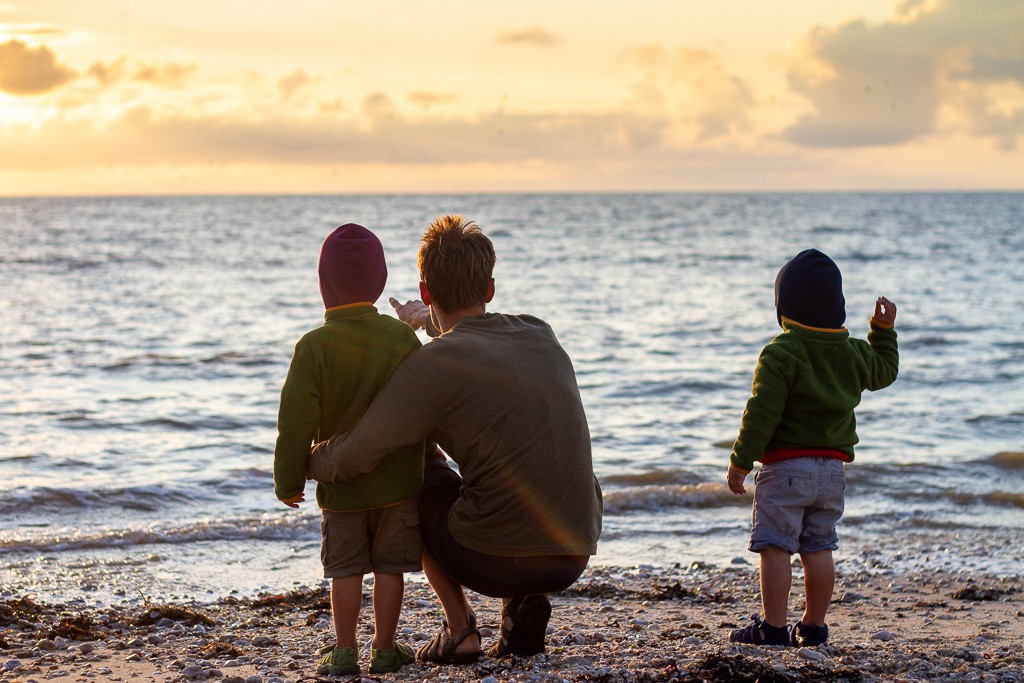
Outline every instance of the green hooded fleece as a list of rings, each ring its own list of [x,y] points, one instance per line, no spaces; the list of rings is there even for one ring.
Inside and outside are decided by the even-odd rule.
[[[312,444],[353,429],[405,355],[421,346],[411,327],[393,318],[380,314],[374,306],[365,303],[334,308],[326,311],[323,325],[305,334],[297,343],[281,396],[274,464],[275,493],[279,499],[286,500],[303,492],[306,480],[306,463]],[[377,508],[400,502],[417,494],[423,479],[424,441],[419,441],[392,452],[372,471],[342,483],[317,484],[316,499],[322,510],[347,511]]]

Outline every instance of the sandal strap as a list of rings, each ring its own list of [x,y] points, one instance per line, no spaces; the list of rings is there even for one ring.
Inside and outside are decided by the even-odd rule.
[[[449,657],[456,656],[455,648],[467,638],[475,634],[479,639],[481,635],[477,626],[476,615],[471,612],[469,620],[469,625],[456,635],[452,636],[446,620],[443,629],[448,632],[449,638],[445,641],[443,652],[444,656]]]
[[[493,645],[489,651],[489,655],[493,657],[500,657],[511,653],[511,644],[510,640],[515,623],[515,616],[523,602],[523,597],[515,597],[508,600],[502,607],[498,641]]]
[[[459,653],[455,651],[458,645],[471,635],[475,633],[479,639],[481,634],[478,629],[475,614],[471,614],[469,626],[456,635],[452,635],[448,622],[444,620],[441,628],[428,643],[421,647],[417,653],[417,658],[423,661],[429,661],[450,664],[462,664],[474,661],[483,655],[482,651],[466,653]]]

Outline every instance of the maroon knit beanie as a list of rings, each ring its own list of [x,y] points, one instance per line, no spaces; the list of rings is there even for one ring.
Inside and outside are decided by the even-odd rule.
[[[350,223],[336,228],[325,240],[321,248],[319,264],[320,291],[326,309],[358,302],[375,302],[383,292],[387,277],[387,270],[382,244],[371,231],[359,225]]]

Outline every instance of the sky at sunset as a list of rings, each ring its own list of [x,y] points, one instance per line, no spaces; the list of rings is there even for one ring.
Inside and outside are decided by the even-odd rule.
[[[252,193],[1024,189],[1024,0],[657,0],[463,1],[231,0],[0,0],[0,195],[195,193]]]

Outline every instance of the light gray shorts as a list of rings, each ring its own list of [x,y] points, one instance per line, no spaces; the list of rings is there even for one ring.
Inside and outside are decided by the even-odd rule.
[[[368,573],[397,574],[421,571],[421,542],[417,501],[414,497],[395,505],[367,510],[339,512],[322,510],[321,530],[322,534],[321,556],[325,578],[339,578],[364,575]]]
[[[845,474],[843,460],[823,457],[802,457],[762,465],[754,477],[753,523],[748,549],[754,552],[760,552],[769,546],[775,546],[788,552],[805,554],[825,550],[835,550],[839,547],[836,526],[844,511]]]

